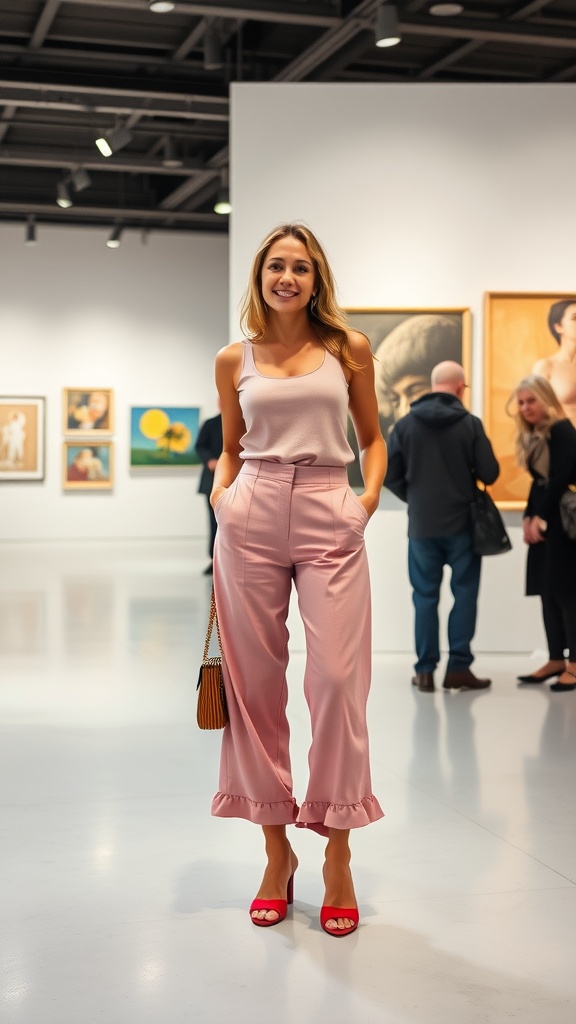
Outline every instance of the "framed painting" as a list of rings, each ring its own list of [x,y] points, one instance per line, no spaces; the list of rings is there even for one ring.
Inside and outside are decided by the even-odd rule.
[[[154,468],[162,469],[171,468],[185,468],[197,466],[201,463],[194,449],[199,429],[200,411],[199,407],[165,406],[137,406],[131,408],[130,441],[130,466],[135,469]]]
[[[471,315],[468,307],[448,307],[444,308],[392,308],[372,309],[350,308],[346,310],[351,327],[360,331],[368,337],[375,356],[375,380],[381,428],[386,439],[396,422],[408,412],[411,403],[430,390],[430,380],[433,367],[443,360],[455,360],[461,364],[469,382],[471,361]],[[348,469],[351,486],[363,486],[357,457]],[[350,444],[357,456],[357,445],[351,423],[348,432]],[[470,389],[466,393],[466,403],[470,402]]]
[[[71,435],[110,436],[113,432],[114,423],[113,390],[109,388],[65,388],[63,395],[63,430],[65,434]]]
[[[511,410],[507,412],[507,402],[521,378],[531,374],[542,375],[550,381],[569,419],[576,425],[576,366],[567,353],[576,351],[576,297],[560,293],[507,293],[492,292],[485,295],[484,381],[484,424],[500,464],[500,477],[490,489],[495,502],[503,509],[519,509],[525,506],[531,480],[527,472],[517,466],[514,451],[515,428]]]
[[[27,481],[44,479],[45,453],[45,397],[0,397],[0,481]]]
[[[99,441],[94,444],[76,440],[74,441],[65,441],[63,445],[63,489],[68,490],[111,490],[113,486],[113,470],[114,454],[112,441]]]

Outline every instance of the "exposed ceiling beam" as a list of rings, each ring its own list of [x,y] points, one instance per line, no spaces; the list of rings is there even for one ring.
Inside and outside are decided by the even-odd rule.
[[[1,201],[0,206],[0,214],[48,216],[66,221],[77,219],[84,220],[120,220],[130,223],[144,222],[186,224],[190,225],[199,224],[222,225],[223,217],[219,214],[182,211],[165,212],[158,210],[151,210],[116,207],[83,207],[77,204],[67,209],[62,210],[55,204],[7,202]]]
[[[197,160],[187,160],[179,167],[167,168],[159,161],[152,161],[149,156],[131,156],[123,158],[121,155],[104,158],[98,155],[96,150],[86,150],[68,149],[61,151],[44,149],[37,151],[29,147],[0,147],[0,165],[12,166],[72,169],[81,166],[88,170],[118,173],[122,172],[138,174],[155,174],[169,176],[194,176],[202,173],[206,165]]]
[[[513,12],[506,16],[506,20],[512,21],[523,20],[540,11],[551,4],[554,0],[532,0],[528,3],[523,3]]]
[[[229,159],[229,150],[227,146],[221,149],[206,163],[204,171],[193,178],[191,177],[161,201],[159,205],[163,210],[173,210],[180,206],[193,197],[199,202],[199,197],[204,187],[213,182],[215,178],[219,178],[222,170],[228,167]]]
[[[30,107],[40,109],[63,109],[128,116],[137,111],[148,117],[177,117],[187,119],[201,119],[228,121],[228,98],[203,95],[127,89],[114,89],[98,86],[75,85],[55,83],[15,82],[8,80],[0,80],[0,104]]]
[[[375,11],[378,0],[362,0],[346,19],[327,31],[321,38],[274,76],[273,81],[282,82],[289,82],[300,81],[330,58],[343,46],[351,40],[360,32],[374,26],[366,20]]]
[[[576,76],[576,63],[573,62],[568,65],[556,71],[547,78],[547,81],[552,82],[568,81]]]
[[[518,27],[501,23],[481,23],[459,19],[457,23],[444,24],[416,19],[405,23],[400,22],[399,27],[400,32],[414,36],[421,36],[477,40],[481,42],[493,42],[519,45],[523,46],[534,45],[553,48],[576,49],[576,32],[568,35],[564,29],[561,34],[558,30],[546,30],[543,24],[535,25],[525,24],[519,32]]]
[[[41,47],[48,33],[60,6],[62,0],[47,0],[44,6],[31,37],[29,44],[29,49],[36,50]]]
[[[192,31],[188,35],[174,52],[170,58],[172,62],[176,62],[184,60],[203,38],[207,25],[207,20],[202,18]]]
[[[236,6],[217,3],[176,2],[174,10],[179,14],[228,19],[244,19],[272,23],[330,27],[341,23],[342,19],[336,15],[315,13],[309,13],[299,4],[297,9],[294,4],[262,6],[240,5]],[[67,4],[80,4],[85,7],[89,6],[142,10],[143,5],[142,0],[67,0]]]
[[[434,62],[420,72],[417,76],[418,80],[426,80],[432,78],[437,72],[450,66],[462,59],[470,53],[480,48],[484,44],[477,40],[470,40],[462,45],[458,46],[449,53]]]
[[[338,49],[329,61],[323,62],[318,73],[314,75],[314,82],[327,82],[339,76],[349,65],[354,63],[368,52],[374,41],[374,36],[372,32],[362,31],[344,46]]]
[[[174,140],[186,143],[200,140],[216,144],[225,142],[228,136],[226,124],[222,122],[202,121],[188,121],[177,123],[171,120],[155,119],[148,124],[138,123],[133,130],[133,134],[159,136],[170,134]],[[18,125],[27,131],[58,131],[70,134],[71,143],[76,144],[78,131],[90,131],[90,126],[82,116],[81,112],[55,111],[48,121],[40,112],[37,117],[25,107],[26,116],[20,116],[17,120]],[[0,133],[4,117],[8,111],[12,112],[6,120],[14,118],[18,111],[17,107],[6,107],[4,113],[0,118]],[[95,123],[92,127],[92,135],[99,126]]]
[[[0,142],[1,144],[10,127],[10,122],[14,119],[17,109],[15,106],[6,106],[0,118]]]

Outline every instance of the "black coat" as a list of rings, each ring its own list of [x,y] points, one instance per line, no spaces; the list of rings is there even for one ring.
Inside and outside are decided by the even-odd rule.
[[[209,470],[207,464],[212,459],[218,459],[222,452],[223,443],[222,424],[222,417],[220,413],[217,416],[207,419],[200,428],[195,448],[197,455],[204,466],[199,481],[198,493],[210,495],[213,485],[214,475],[213,471]]]
[[[570,483],[576,483],[576,430],[568,419],[557,421],[550,429],[549,446],[550,458],[549,477],[547,482],[535,471],[529,468],[533,481],[524,513],[524,517],[538,516],[548,523],[544,541],[528,547],[526,581],[526,595],[552,594],[563,603],[576,602],[576,542],[569,539],[562,527],[559,508],[560,498]]]
[[[411,404],[409,413],[397,422],[389,439],[388,450],[389,461],[384,485],[408,504],[408,533],[410,538],[433,538],[457,535],[471,529],[470,505],[474,494],[474,477],[487,484],[493,483],[498,476],[499,466],[480,420],[468,412],[454,394],[442,392],[430,392]]]

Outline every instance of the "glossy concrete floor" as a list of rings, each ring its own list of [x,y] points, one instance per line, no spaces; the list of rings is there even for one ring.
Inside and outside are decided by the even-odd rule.
[[[195,725],[195,682],[211,582],[200,574],[205,562],[200,543],[119,543],[104,545],[0,545],[1,862],[2,872],[0,1019],[6,1024],[179,1024],[183,1022],[365,1022],[369,1024],[470,1024],[516,1020],[526,1024],[572,1024],[576,1018],[576,827],[575,823],[576,695],[517,689],[513,676],[533,664],[530,658],[483,657],[477,667],[494,675],[492,692],[422,695],[410,687],[411,656],[375,654],[370,712],[374,785],[387,817],[354,835],[354,871],[363,924],[355,935],[336,941],[319,930],[321,839],[298,829],[292,836],[300,861],[293,910],[284,924],[267,930],[251,927],[246,908],[259,883],[262,859],[260,831],[245,822],[213,820],[208,812],[217,777],[219,734],[199,732]],[[303,791],[309,729],[299,684],[304,656],[296,651],[289,666],[296,792]]]

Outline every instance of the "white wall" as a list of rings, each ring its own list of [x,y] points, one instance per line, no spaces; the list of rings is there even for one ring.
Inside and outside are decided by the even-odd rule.
[[[470,306],[473,326],[473,411],[482,410],[482,308],[484,291],[574,291],[573,226],[576,220],[576,85],[500,86],[403,85],[237,84],[232,89],[232,138],[231,335],[237,337],[236,310],[254,250],[268,230],[281,221],[304,219],[323,240],[338,281],[342,305],[353,307]],[[524,559],[518,513],[508,513],[515,546],[510,555],[484,560],[477,651],[529,650],[544,643],[537,600],[523,598]],[[412,650],[412,617],[406,573],[405,511],[388,494],[366,532],[374,585],[375,650]],[[296,620],[290,630],[302,642]]]
[[[127,231],[118,250],[108,249],[104,243],[109,230],[38,226],[38,245],[24,246],[22,226],[0,227],[0,395],[47,396],[46,449],[46,476],[43,482],[0,483],[0,537],[4,540],[78,538],[201,536],[208,530],[205,497],[197,495],[198,470],[134,471],[129,470],[129,409],[131,405],[163,404],[200,406],[202,418],[217,412],[213,368],[215,352],[228,342],[228,237],[199,234],[150,233],[144,245],[140,233]],[[112,492],[62,491],[62,387],[66,387],[113,387],[115,394],[115,484]]]

